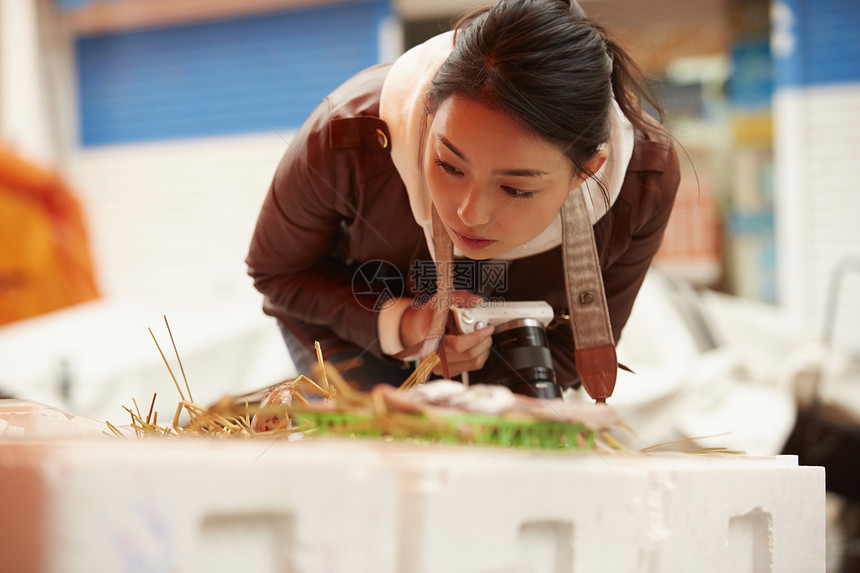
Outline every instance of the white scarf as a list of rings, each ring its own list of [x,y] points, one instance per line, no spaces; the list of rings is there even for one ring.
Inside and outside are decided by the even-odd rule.
[[[453,32],[445,32],[409,50],[395,61],[387,76],[382,89],[380,103],[380,117],[389,127],[392,160],[406,187],[414,218],[423,228],[429,249],[434,258],[431,211],[432,203],[420,166],[419,152],[424,134],[423,124],[426,120],[425,95],[434,76],[453,49]],[[605,201],[600,188],[595,182],[587,181],[571,192],[585,193],[591,224],[595,224],[608,210],[618,197],[633,150],[634,135],[632,126],[613,99],[609,140],[600,147],[607,152],[607,160],[595,176],[602,180],[609,194],[609,206]],[[559,213],[544,231],[526,243],[494,258],[502,260],[512,260],[537,254],[561,245],[561,219]]]

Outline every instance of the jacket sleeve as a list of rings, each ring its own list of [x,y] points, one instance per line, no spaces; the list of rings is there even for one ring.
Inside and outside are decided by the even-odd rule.
[[[264,296],[264,312],[280,319],[293,319],[306,323],[325,327],[342,339],[357,343],[379,354],[376,330],[377,313],[360,305],[352,294],[352,273],[344,257],[335,256],[344,228],[361,215],[360,209],[362,178],[367,174],[355,168],[356,164],[374,165],[373,161],[357,161],[353,154],[378,153],[372,149],[332,150],[330,144],[332,119],[328,100],[324,100],[308,119],[290,143],[278,167],[260,212],[246,261],[255,286]]]

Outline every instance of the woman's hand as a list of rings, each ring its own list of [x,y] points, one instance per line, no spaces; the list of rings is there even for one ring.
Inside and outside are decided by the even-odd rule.
[[[487,327],[468,334],[445,334],[442,343],[444,347],[450,376],[454,376],[466,371],[478,370],[483,367],[491,351],[493,327]],[[407,348],[425,339],[429,331],[433,312],[438,300],[434,297],[422,307],[410,307],[403,315],[400,325],[400,335],[402,344]],[[467,291],[453,291],[452,296],[452,305],[460,307],[474,307],[484,299]],[[442,375],[441,364],[433,372],[438,375]]]

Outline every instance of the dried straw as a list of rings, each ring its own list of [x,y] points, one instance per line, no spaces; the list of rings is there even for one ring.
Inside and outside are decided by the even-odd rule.
[[[312,373],[313,378],[302,375],[272,387],[270,391],[286,385],[294,401],[291,406],[281,404],[260,406],[260,391],[236,397],[226,396],[207,408],[194,403],[189,384],[168,323],[168,330],[188,395],[187,400],[151,329],[150,333],[174,383],[180,398],[171,425],[159,425],[154,393],[146,418],[142,416],[136,400],[132,399],[135,410],[122,406],[131,418],[131,426],[139,437],[205,436],[212,438],[268,438],[312,430],[321,435],[370,435],[412,439],[466,443],[477,443],[488,436],[483,426],[461,422],[453,422],[428,411],[419,414],[391,410],[382,392],[360,392],[350,386],[334,365],[324,361],[319,343],[315,343],[318,364]],[[579,433],[567,435],[565,448],[583,451],[592,450],[602,454],[635,453],[620,442],[607,430],[593,434]],[[712,436],[662,443],[638,451],[646,454],[657,450],[701,454],[735,454],[744,453],[719,447],[678,449],[679,445],[691,443]],[[287,416],[293,420],[304,420],[303,424],[262,432],[255,431],[250,423],[254,416]],[[421,362],[398,389],[404,391],[417,386],[419,381],[425,380],[441,360],[434,352]],[[320,401],[310,399],[311,394],[321,397],[334,408],[319,410]],[[128,437],[110,422],[105,422],[113,436]],[[184,426],[179,423],[184,411],[189,420]],[[524,422],[500,419],[501,425]],[[625,424],[619,422],[619,427],[633,433]]]

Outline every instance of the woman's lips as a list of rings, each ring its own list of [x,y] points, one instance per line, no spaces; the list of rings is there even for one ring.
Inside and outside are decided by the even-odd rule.
[[[473,237],[462,234],[456,231],[453,231],[458,240],[465,246],[472,249],[482,249],[496,242],[495,240],[486,239],[477,237]]]

